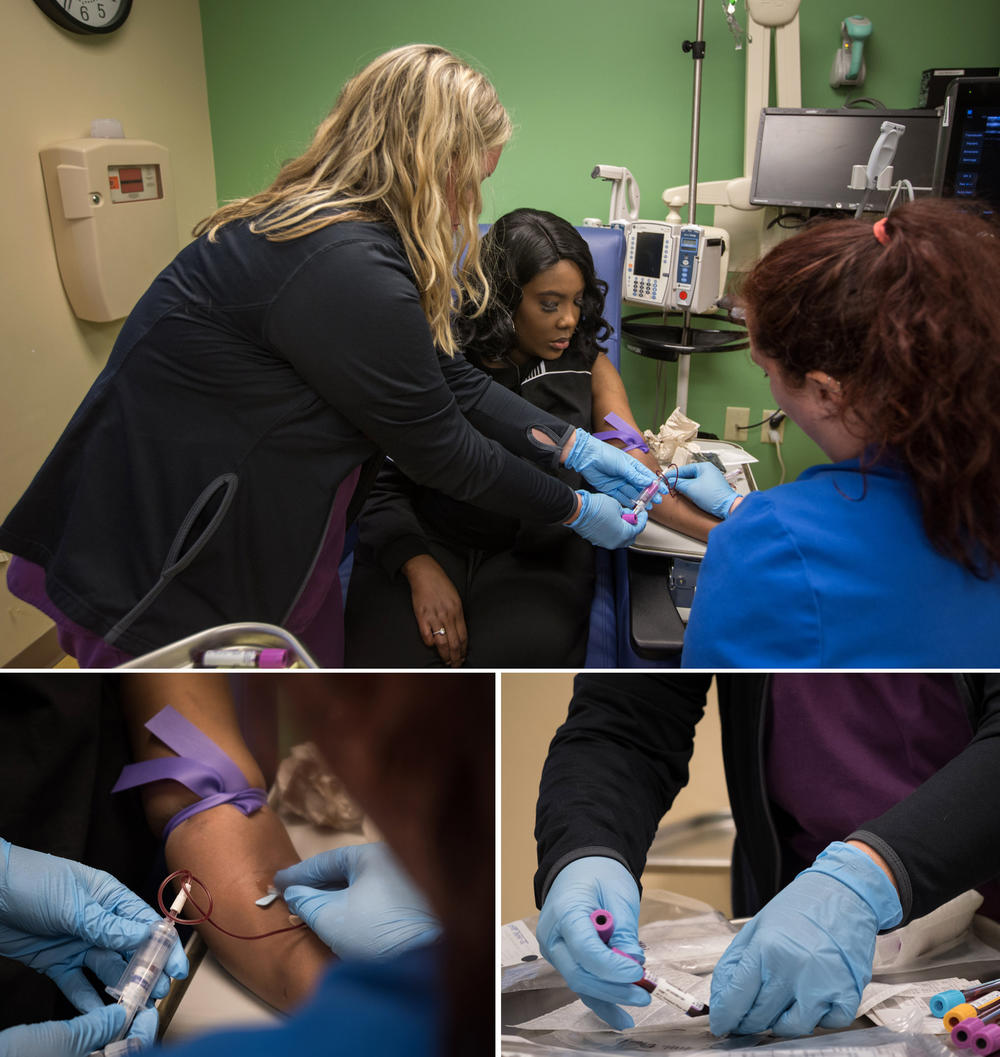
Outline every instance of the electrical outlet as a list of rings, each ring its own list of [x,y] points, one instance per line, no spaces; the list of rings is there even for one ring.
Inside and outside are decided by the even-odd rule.
[[[724,439],[739,442],[745,442],[748,438],[746,427],[749,423],[749,408],[735,407],[727,407],[725,416]],[[736,427],[745,427],[740,429]]]
[[[770,432],[772,428],[767,420],[776,413],[776,409],[764,409],[761,414],[764,421],[761,427],[761,441],[764,443],[771,443]],[[784,426],[787,419],[783,418],[777,429],[779,442],[783,442],[784,438]]]

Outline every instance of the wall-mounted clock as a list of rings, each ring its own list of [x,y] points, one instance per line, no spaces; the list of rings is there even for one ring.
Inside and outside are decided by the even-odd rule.
[[[34,0],[37,6],[51,19],[63,28],[79,34],[107,34],[119,29],[129,16],[133,0]]]

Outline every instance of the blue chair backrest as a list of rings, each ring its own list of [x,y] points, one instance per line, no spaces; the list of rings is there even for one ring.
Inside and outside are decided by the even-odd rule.
[[[621,296],[622,273],[625,257],[625,245],[623,232],[617,228],[581,227],[577,229],[587,242],[593,258],[597,275],[608,284],[604,316],[613,329],[611,337],[605,342],[608,358],[616,368],[620,370]]]

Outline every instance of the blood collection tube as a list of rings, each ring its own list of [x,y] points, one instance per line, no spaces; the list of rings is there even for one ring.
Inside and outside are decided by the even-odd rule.
[[[951,1038],[957,1048],[970,1048],[974,1046],[973,1039],[975,1034],[988,1025],[1000,1018],[1000,1006],[989,1013],[985,1013],[980,1017],[969,1017],[959,1022],[951,1031]]]
[[[984,1023],[978,1028],[972,1032],[969,1048],[973,1050],[978,1054],[988,1055],[1000,1050],[1000,1025],[991,1021],[990,1023]]]
[[[971,1002],[961,1003],[955,1006],[947,1012],[943,1018],[944,1027],[950,1032],[962,1021],[976,1016],[981,1019],[983,1015],[1000,1008],[1000,990],[994,990]]]
[[[636,500],[631,511],[622,513],[621,518],[633,525],[637,524],[639,514],[658,491],[659,487],[665,476],[665,471],[661,471],[656,477],[640,494]]]
[[[935,1017],[943,1017],[947,1011],[964,1002],[969,1002],[986,994],[990,991],[1000,987],[1000,979],[996,979],[961,990],[951,989],[940,992],[932,997],[929,1002],[930,1010]]]
[[[654,996],[682,1010],[690,1017],[709,1015],[709,1007],[684,991],[665,981],[652,977],[642,966],[642,976],[634,983]],[[614,928],[613,914],[603,908],[599,908],[591,913],[590,918],[600,939],[609,947]],[[619,949],[611,947],[614,952],[635,961],[634,957]]]
[[[237,647],[221,647],[201,651],[194,656],[196,665],[206,668],[285,668],[289,666],[291,651],[283,648]]]

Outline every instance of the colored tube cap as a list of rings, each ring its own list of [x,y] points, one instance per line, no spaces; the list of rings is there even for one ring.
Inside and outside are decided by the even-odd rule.
[[[610,912],[600,908],[591,912],[590,919],[596,931],[598,936],[605,944],[609,943],[614,930],[614,919]]]
[[[283,668],[288,666],[289,650],[281,648],[262,648],[258,656],[258,668]]]
[[[976,1017],[970,1017],[958,1023],[951,1031],[951,1039],[957,1048],[969,1048],[973,1046],[973,1038],[977,1030],[984,1027],[983,1022]]]
[[[944,1027],[950,1032],[962,1021],[976,1016],[978,1012],[976,1008],[969,1003],[963,1002],[950,1009],[945,1015],[943,1019]]]
[[[940,992],[932,997],[929,1002],[930,1012],[937,1017],[943,1017],[949,1010],[965,1001],[965,996],[961,991],[954,989],[944,991]]]
[[[972,1034],[970,1049],[979,1054],[988,1055],[1000,1049],[1000,1028],[995,1024],[987,1024]]]

